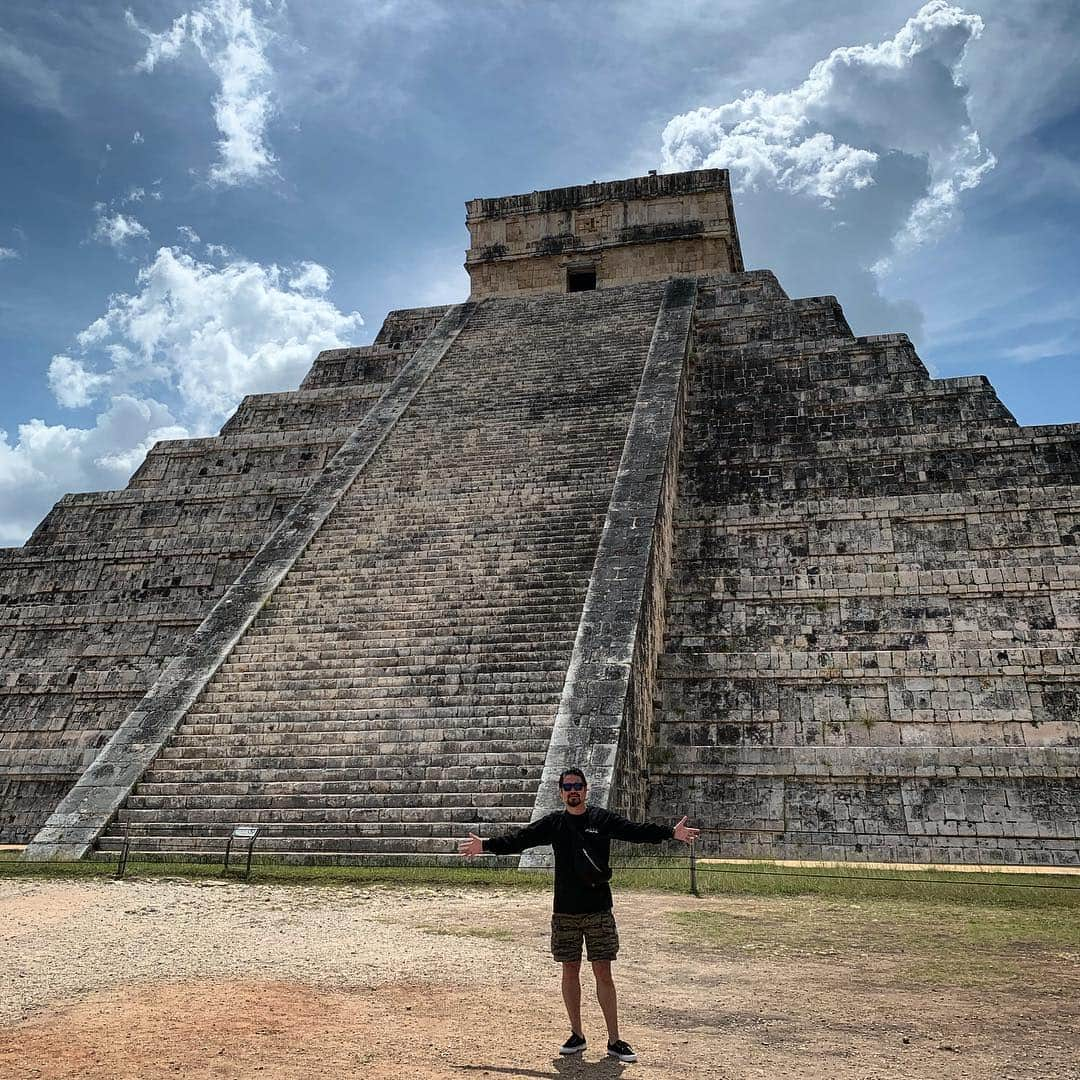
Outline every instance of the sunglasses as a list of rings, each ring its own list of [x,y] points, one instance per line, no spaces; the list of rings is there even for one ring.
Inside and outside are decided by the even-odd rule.
[[[565,782],[560,785],[564,791],[580,791],[585,788],[585,784],[581,782]]]

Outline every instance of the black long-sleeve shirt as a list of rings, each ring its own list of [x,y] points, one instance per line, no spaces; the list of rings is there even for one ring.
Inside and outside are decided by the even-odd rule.
[[[583,814],[574,815],[565,810],[555,811],[521,828],[483,840],[483,851],[495,854],[516,854],[532,847],[551,844],[554,852],[555,870],[553,910],[557,913],[576,914],[610,910],[613,902],[610,886],[605,882],[599,885],[588,885],[576,870],[575,848],[583,849],[604,875],[609,872],[610,840],[615,839],[640,843],[660,843],[674,837],[670,826],[633,822],[599,806],[587,806]]]

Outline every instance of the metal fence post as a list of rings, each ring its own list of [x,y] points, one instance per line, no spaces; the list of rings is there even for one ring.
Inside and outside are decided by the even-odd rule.
[[[690,846],[690,893],[696,897],[700,896],[697,879],[696,852],[695,842],[691,841]]]
[[[119,880],[125,877],[129,857],[130,847],[130,830],[128,824],[125,822],[123,838],[115,878]]]

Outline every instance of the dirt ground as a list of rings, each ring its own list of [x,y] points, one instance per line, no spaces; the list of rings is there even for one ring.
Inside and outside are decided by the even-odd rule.
[[[616,901],[623,950],[616,967],[624,1036],[640,1054],[639,1063],[625,1067],[605,1057],[604,1028],[586,975],[584,1020],[589,1047],[584,1056],[561,1060],[556,1052],[568,1029],[547,944],[550,898],[542,893],[445,888],[272,886],[165,881],[71,882],[0,880],[0,1076],[7,1080],[106,1080],[176,1078],[431,1080],[470,1077],[644,1077],[731,1080],[1080,1080],[1080,955],[1047,944],[1006,939],[979,953],[947,943],[914,948],[894,909],[820,899],[694,898],[663,894],[620,894]]]

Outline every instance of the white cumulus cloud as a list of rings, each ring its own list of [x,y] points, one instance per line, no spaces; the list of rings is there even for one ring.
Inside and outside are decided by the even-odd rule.
[[[707,167],[730,168],[737,192],[769,188],[830,203],[876,184],[895,182],[898,155],[912,160],[926,171],[921,192],[910,202],[905,217],[891,232],[891,247],[903,253],[940,236],[956,214],[961,193],[977,186],[996,161],[982,145],[969,117],[961,69],[967,45],[983,31],[982,18],[944,0],[930,0],[892,37],[880,43],[837,48],[813,67],[801,84],[785,92],[747,91],[737,99],[718,106],[703,107],[673,118],[663,131],[663,168],[668,171]],[[887,254],[881,253],[875,263],[879,271],[888,266]]]
[[[299,264],[293,276],[289,278],[288,284],[292,288],[302,292],[314,292],[325,293],[331,285],[331,276],[328,270],[319,264],[308,261]]]
[[[11,259],[16,259],[20,257],[20,253],[14,249],[6,247],[0,247],[0,261]]]
[[[140,130],[134,130],[132,137],[132,144],[137,145],[143,144],[145,140]]]
[[[211,435],[246,394],[296,388],[319,350],[347,345],[364,323],[359,314],[339,311],[316,287],[331,280],[328,270],[314,262],[302,263],[295,273],[232,256],[224,266],[205,262],[178,248],[162,247],[138,274],[136,290],[110,297],[105,312],[78,335],[72,349],[51,359],[48,382],[59,404],[69,408],[97,407],[99,413],[86,427],[49,424],[37,418],[19,426],[14,440],[0,432],[0,543],[20,543],[63,492],[122,486],[156,440]]]
[[[37,418],[20,425],[14,443],[5,432],[0,432],[0,543],[17,544],[24,540],[60,495],[69,491],[99,490],[123,485],[153,443],[161,439],[187,437],[188,431],[175,423],[168,408],[157,401],[121,394],[112,399],[89,429],[48,424]]]
[[[141,26],[129,10],[127,21],[148,40],[146,52],[135,68],[150,73],[161,62],[176,58],[187,43],[195,47],[219,82],[220,89],[213,99],[214,120],[221,136],[217,144],[221,159],[210,167],[209,181],[228,186],[259,180],[273,173],[276,159],[266,141],[266,128],[275,112],[272,94],[273,70],[265,52],[274,34],[256,14],[253,0],[213,0],[179,16],[166,31],[157,34]],[[257,6],[272,11],[268,1]]]
[[[95,205],[97,218],[93,232],[93,238],[118,250],[123,249],[130,241],[150,238],[148,230],[134,218],[118,212],[109,212],[105,205],[100,203]]]
[[[163,381],[176,395],[178,412],[186,423],[207,431],[227,416],[244,394],[282,389],[298,384],[318,350],[343,344],[363,323],[358,313],[341,313],[329,300],[294,286],[280,268],[236,258],[222,266],[205,263],[177,248],[163,247],[139,275],[139,292],[111,297],[107,311],[77,337],[83,353],[112,349],[105,375],[112,390]],[[323,267],[307,263],[309,276],[329,275]]]
[[[50,388],[59,404],[68,408],[79,408],[89,404],[99,388],[107,383],[107,379],[88,371],[81,361],[59,353],[53,357],[48,370],[48,380]]]

